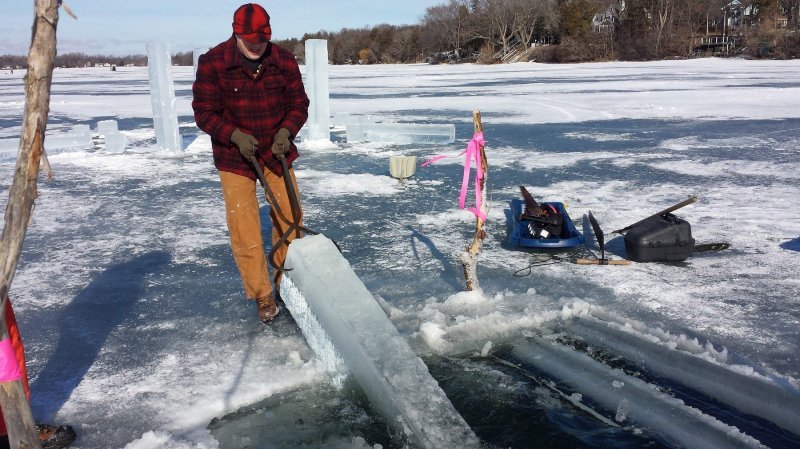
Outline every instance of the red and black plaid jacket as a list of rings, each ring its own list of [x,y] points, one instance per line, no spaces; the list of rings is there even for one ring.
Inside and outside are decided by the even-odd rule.
[[[193,107],[197,126],[211,136],[214,162],[217,169],[256,179],[256,174],[230,138],[236,128],[253,135],[259,142],[256,158],[278,175],[282,174],[281,164],[272,154],[271,149],[275,133],[282,127],[289,130],[293,139],[307,119],[309,100],[305,92],[298,65],[290,52],[271,42],[266,50],[267,56],[263,61],[263,67],[255,79],[247,73],[234,36],[199,57],[196,78],[193,87]],[[298,157],[297,147],[293,144],[285,156],[289,164]]]

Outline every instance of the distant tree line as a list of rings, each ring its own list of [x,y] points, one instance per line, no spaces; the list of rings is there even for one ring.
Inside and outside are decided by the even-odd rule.
[[[147,66],[147,55],[141,55],[116,56],[98,55],[89,55],[77,52],[56,55],[55,66],[69,68],[99,66],[115,66],[119,67],[128,66]],[[13,68],[23,68],[27,66],[27,57],[15,55],[0,55],[0,69],[8,67]],[[173,65],[178,65],[189,66],[193,65],[193,52],[180,52],[172,55],[172,61]]]
[[[608,60],[643,60],[694,56],[701,53],[742,54],[757,57],[788,58],[800,56],[800,33],[798,29],[799,0],[636,0],[450,0],[427,8],[418,24],[397,26],[385,24],[357,29],[345,28],[337,32],[323,31],[288,40],[276,41],[304,60],[304,42],[308,39],[327,39],[330,62],[334,64],[355,64],[474,61],[485,63],[527,60],[547,62],[570,62]],[[146,55],[118,57],[69,53],[56,57],[57,67],[80,67],[99,64],[146,66]],[[0,56],[0,67],[24,67],[27,59],[21,56]],[[173,55],[173,65],[193,65],[192,52],[184,52]]]
[[[538,60],[549,62],[608,60],[635,60],[688,57],[707,51],[763,57],[788,58],[800,56],[800,35],[798,31],[799,0],[744,0],[734,3],[729,0],[450,0],[445,3],[427,8],[419,24],[405,26],[379,25],[374,27],[308,34],[282,43],[302,58],[306,39],[328,39],[330,60],[333,64],[435,62],[468,60],[489,63],[511,60]]]

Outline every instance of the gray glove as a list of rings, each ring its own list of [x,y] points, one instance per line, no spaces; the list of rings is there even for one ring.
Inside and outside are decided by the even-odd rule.
[[[257,139],[251,135],[243,132],[237,128],[234,131],[231,136],[231,140],[239,149],[241,154],[248,160],[254,157],[258,144]]]
[[[280,128],[275,135],[273,144],[271,150],[274,155],[282,155],[289,151],[291,143],[289,139],[290,135],[290,131],[285,128]]]

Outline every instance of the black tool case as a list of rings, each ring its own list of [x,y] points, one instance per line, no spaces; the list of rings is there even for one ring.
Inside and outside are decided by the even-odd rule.
[[[624,241],[627,254],[630,259],[639,262],[671,262],[682,261],[691,256],[694,249],[695,241],[691,233],[691,227],[689,223],[671,214],[667,213],[644,221],[633,226],[624,236]]]

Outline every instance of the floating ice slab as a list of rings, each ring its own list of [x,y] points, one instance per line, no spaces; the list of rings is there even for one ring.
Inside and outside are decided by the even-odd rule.
[[[453,406],[424,364],[389,320],[381,308],[331,241],[321,234],[296,240],[290,245],[285,265],[289,270],[281,283],[281,293],[283,300],[324,365],[333,368],[344,365],[368,396],[374,408],[408,437],[416,446],[424,448],[480,448],[479,440]]]
[[[733,370],[727,367],[670,347],[666,344],[653,341],[623,326],[589,317],[577,317],[571,325],[572,332],[595,345],[606,347],[637,363],[646,365],[649,369],[678,381],[683,384],[742,411],[769,420],[787,430],[800,434],[800,391],[788,385],[781,386],[762,376],[747,375]]]
[[[455,141],[455,124],[424,124],[402,123],[354,123],[346,126],[346,137],[348,142],[370,141],[375,142],[386,142],[398,144],[448,144]]]
[[[306,90],[310,99],[309,114],[307,123],[308,129],[308,140],[330,140],[330,119],[327,40],[315,39],[308,39],[305,44],[306,74]]]
[[[181,150],[181,138],[179,132],[173,82],[171,71],[171,56],[169,47],[165,42],[153,41],[147,43],[148,67],[151,99],[155,132],[158,146],[163,150],[177,151]]]
[[[646,427],[683,447],[702,449],[767,448],[757,440],[739,430],[687,405],[682,401],[662,392],[654,386],[594,360],[587,355],[556,343],[537,338],[528,343],[518,343],[513,346],[513,352],[516,357],[570,386],[606,409],[615,413],[615,419],[621,423],[629,422]]]

